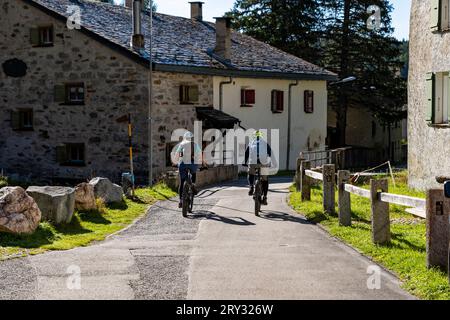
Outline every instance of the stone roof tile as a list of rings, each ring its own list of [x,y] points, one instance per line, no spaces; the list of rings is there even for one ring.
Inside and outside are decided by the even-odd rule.
[[[153,14],[153,48],[152,57],[155,64],[192,67],[203,67],[222,70],[230,69],[244,71],[264,72],[309,75],[326,78],[335,77],[335,74],[295,56],[291,55],[253,38],[235,31],[232,32],[232,52],[230,64],[225,64],[212,56],[211,52],[215,46],[215,24],[158,13]],[[132,29],[132,12],[129,8],[91,0],[29,0],[67,18],[69,14],[67,8],[72,5],[78,5],[81,9],[81,20],[82,27],[132,52],[130,41]],[[143,13],[143,32],[146,39],[150,38],[150,15],[147,11]],[[150,41],[146,41],[146,51],[150,53]]]

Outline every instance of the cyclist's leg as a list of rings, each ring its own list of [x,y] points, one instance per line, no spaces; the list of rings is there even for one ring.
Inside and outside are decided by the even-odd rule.
[[[198,165],[194,164],[191,164],[190,166],[192,178],[193,187],[194,191],[194,194],[197,195],[198,191],[195,184],[197,179],[197,177]]]
[[[184,183],[186,180],[187,176],[187,172],[186,168],[184,164],[180,164],[179,167],[179,171],[180,183],[178,193],[179,191],[179,207],[183,206],[182,205],[182,200]]]
[[[268,175],[267,177],[266,175],[261,177],[263,192],[263,204],[267,205],[267,197],[269,188],[269,184]]]
[[[255,165],[249,164],[248,169],[248,183],[250,188],[249,191],[249,195],[253,195],[254,191],[254,186],[256,169]]]

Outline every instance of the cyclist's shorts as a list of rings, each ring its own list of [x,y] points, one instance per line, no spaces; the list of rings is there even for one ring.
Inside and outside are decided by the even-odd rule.
[[[180,178],[184,180],[185,178],[186,180],[187,176],[188,169],[190,169],[192,173],[196,173],[198,170],[198,165],[196,164],[186,164],[183,163],[179,164],[179,172]]]
[[[256,170],[257,168],[261,168],[261,176],[262,180],[268,180],[268,176],[270,172],[270,168],[261,165],[255,164],[250,164],[248,167],[248,172],[250,175],[254,175],[256,174]]]

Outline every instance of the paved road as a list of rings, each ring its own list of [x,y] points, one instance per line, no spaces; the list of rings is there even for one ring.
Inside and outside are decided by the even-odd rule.
[[[329,236],[317,226],[310,224],[290,209],[286,202],[288,182],[282,179],[272,185],[269,202],[260,218],[253,216],[251,199],[247,196],[243,181],[203,191],[199,196],[194,214],[187,219],[182,218],[175,201],[162,202],[152,208],[147,216],[128,229],[104,242],[88,247],[61,252],[53,252],[31,257],[0,262],[0,299],[7,299],[346,299],[409,299],[414,298],[400,289],[397,279],[385,271],[381,271],[381,290],[371,290],[367,289],[367,269],[374,263]]]

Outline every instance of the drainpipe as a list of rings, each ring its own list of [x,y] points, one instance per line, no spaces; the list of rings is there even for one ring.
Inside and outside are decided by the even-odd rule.
[[[298,86],[299,82],[297,79],[295,83],[293,83],[289,84],[288,99],[288,121],[287,132],[288,130],[287,137],[287,153],[286,166],[286,170],[289,170],[290,163],[290,159],[291,139],[291,122],[292,114],[291,116],[292,106],[292,89],[294,86]]]
[[[223,86],[226,85],[231,84],[233,82],[233,78],[231,76],[228,81],[226,81],[220,82],[219,87],[219,110],[222,111],[223,111]]]

